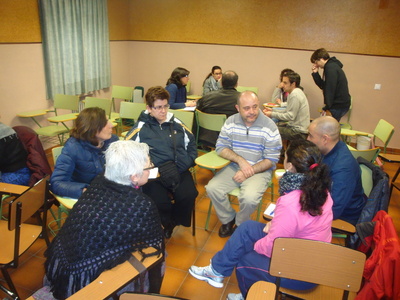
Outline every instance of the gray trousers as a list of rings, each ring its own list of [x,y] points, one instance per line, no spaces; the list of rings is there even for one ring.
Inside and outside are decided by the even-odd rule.
[[[231,163],[216,174],[205,187],[208,195],[210,198],[215,208],[218,217],[222,224],[225,224],[231,221],[236,217],[236,221],[235,222],[237,226],[245,221],[250,219],[250,215],[255,211],[265,192],[271,179],[271,169],[262,173],[257,173],[240,184],[234,181],[232,178],[239,169],[237,164]],[[238,213],[232,208],[227,194],[237,187],[240,187],[240,192],[238,198],[240,211]]]

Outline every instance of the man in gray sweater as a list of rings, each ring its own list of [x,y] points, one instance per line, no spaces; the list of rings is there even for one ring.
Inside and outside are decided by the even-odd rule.
[[[307,98],[303,91],[299,88],[300,84],[300,75],[294,72],[292,72],[285,74],[282,79],[282,83],[284,91],[289,93],[286,110],[282,111],[283,112],[274,111],[270,108],[266,108],[262,111],[266,116],[287,122],[283,124],[278,124],[278,129],[283,140],[292,140],[300,138],[306,139],[310,122],[310,112]]]

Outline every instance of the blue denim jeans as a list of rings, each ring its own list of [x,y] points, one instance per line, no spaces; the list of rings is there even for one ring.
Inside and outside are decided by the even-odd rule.
[[[250,287],[256,282],[260,280],[276,283],[276,277],[269,274],[269,270],[270,258],[254,251],[254,243],[267,235],[262,231],[266,224],[250,220],[243,223],[237,228],[222,250],[216,253],[212,259],[212,266],[215,271],[226,277],[231,275],[236,266],[236,275],[241,293],[245,297]],[[281,283],[281,287],[298,290],[304,290],[312,288],[316,284],[301,281],[282,278]]]
[[[330,109],[330,111],[332,115],[333,119],[334,117],[339,123],[340,121],[340,119],[346,114],[349,109],[347,108],[345,109]]]

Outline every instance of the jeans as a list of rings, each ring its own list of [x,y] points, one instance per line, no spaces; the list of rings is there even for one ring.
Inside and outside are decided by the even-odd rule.
[[[349,108],[344,108],[346,109],[330,109],[330,111],[332,115],[332,117],[336,119],[339,123],[340,121],[340,119],[348,112]]]

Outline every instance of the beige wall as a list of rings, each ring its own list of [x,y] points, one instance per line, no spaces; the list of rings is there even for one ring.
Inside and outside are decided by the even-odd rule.
[[[264,101],[268,100],[277,81],[280,70],[290,66],[302,76],[302,84],[309,99],[312,118],[316,117],[318,108],[322,106],[322,94],[311,80],[309,59],[311,51],[290,50],[237,46],[153,42],[111,42],[112,83],[122,85],[141,85],[146,89],[154,85],[164,85],[172,70],[178,65],[187,68],[191,71],[192,93],[201,94],[201,84],[212,65],[219,64],[224,70],[231,69],[239,73],[239,84],[246,86],[258,86],[260,98]],[[394,89],[397,85],[397,74],[400,67],[400,58],[392,58],[360,55],[338,54],[337,56],[343,63],[349,82],[351,93],[354,99],[354,104],[351,122],[354,128],[371,132],[381,117],[400,129],[400,123],[398,116],[399,107],[397,94]],[[23,44],[21,45],[0,45],[0,82],[1,104],[0,109],[1,121],[12,126],[20,124],[36,127],[33,121],[16,117],[18,112],[51,107],[53,102],[45,99],[45,85],[41,44]],[[399,129],[398,129],[389,146],[400,149]],[[97,92],[97,96],[109,96],[109,90]],[[375,82],[383,85],[379,92],[373,89]],[[43,118],[38,118],[43,125],[48,122]]]
[[[287,67],[291,68],[300,74],[302,79],[301,83],[308,97],[312,117],[318,117],[318,109],[322,107],[323,100],[322,93],[312,80],[310,58],[312,51],[290,50],[253,47],[193,44],[151,42],[130,42],[131,64],[131,73],[132,85],[141,85],[147,88],[153,85],[164,85],[172,70],[178,66],[185,67],[191,71],[192,93],[200,95],[202,82],[213,65],[219,65],[225,70],[231,69],[237,72],[239,76],[239,85],[259,87],[259,95],[262,101],[267,101],[278,81],[280,70]],[[400,128],[400,122],[398,116],[400,105],[393,89],[397,84],[397,74],[400,67],[400,59],[396,58],[343,54],[336,54],[332,52],[342,62],[349,81],[350,92],[353,97],[354,101],[351,123],[355,129],[372,132],[380,118],[386,119],[398,129],[391,141],[390,147],[400,148],[399,132]],[[380,83],[383,87],[379,91],[373,89],[375,83]]]

